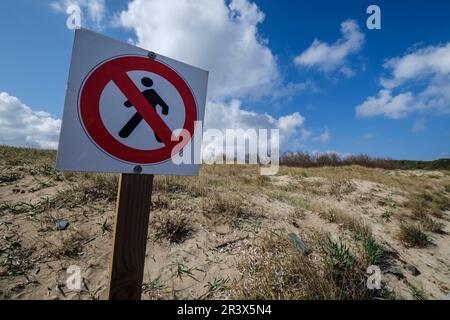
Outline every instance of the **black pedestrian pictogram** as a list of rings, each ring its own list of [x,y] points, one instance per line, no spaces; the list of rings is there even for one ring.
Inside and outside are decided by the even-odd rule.
[[[142,92],[144,96],[155,110],[157,105],[161,106],[163,115],[167,115],[169,111],[169,107],[154,89],[147,89]],[[139,112],[136,112],[133,116],[125,125],[119,132],[119,136],[123,138],[127,138],[136,128],[143,119],[143,118]],[[145,77],[141,79],[141,83],[146,87],[153,87],[153,82],[149,77]],[[132,107],[132,103],[128,100],[124,102],[124,106],[128,108]],[[155,132],[155,137],[157,141],[161,143],[162,141]]]

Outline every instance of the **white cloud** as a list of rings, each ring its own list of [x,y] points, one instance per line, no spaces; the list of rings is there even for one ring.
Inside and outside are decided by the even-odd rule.
[[[375,138],[375,134],[368,132],[370,133],[365,133],[363,136],[363,138],[367,140],[371,140],[371,139]]]
[[[0,92],[0,144],[19,146],[44,148],[55,149],[57,148],[59,132],[62,121],[45,112],[39,111],[34,111],[29,107],[22,103],[19,99],[4,92]]]
[[[241,108],[242,103],[238,100],[232,100],[229,104],[212,102],[207,105],[205,117],[205,129],[213,128],[221,130],[232,129],[241,129],[245,130],[253,128],[254,129],[280,129],[280,136],[282,141],[288,141],[291,136],[303,125],[305,118],[297,112],[295,112],[289,115],[275,118],[266,113],[259,113],[252,111],[248,111]]]
[[[391,70],[392,76],[391,78],[382,78],[380,82],[384,88],[393,89],[411,80],[419,80],[434,76],[448,76],[450,73],[450,42],[445,45],[435,46],[431,46],[417,50],[403,56],[390,59],[385,62],[384,68]]]
[[[436,46],[431,46],[411,52],[401,57],[389,59],[383,66],[391,72],[391,76],[387,78],[381,78],[380,83],[382,87],[376,97],[369,97],[361,104],[356,107],[356,112],[358,116],[365,117],[378,116],[383,115],[389,118],[396,119],[404,117],[413,112],[431,112],[439,114],[450,114],[450,43]],[[403,87],[408,87],[408,91],[404,91]]]
[[[414,100],[412,92],[402,93],[393,97],[391,90],[384,89],[379,92],[377,97],[370,97],[362,104],[357,106],[357,116],[362,117],[370,117],[374,116],[383,115],[393,119],[397,119],[403,117],[408,113],[410,108],[409,106]]]
[[[104,19],[106,12],[105,0],[57,0],[50,3],[51,8],[57,12],[61,13],[66,14],[67,8],[72,5],[78,5],[82,11],[82,15],[81,18],[82,22],[82,26],[86,26],[87,22],[88,24],[92,23],[94,28],[98,29],[102,29],[102,23]]]
[[[214,100],[221,100],[225,98],[237,98],[250,95],[271,95],[273,88],[280,80],[276,59],[269,48],[266,40],[260,38],[257,27],[264,19],[264,15],[255,4],[245,0],[232,0],[228,5],[222,0],[156,0],[152,1],[134,0],[129,3],[127,10],[120,13],[119,18],[122,26],[133,29],[137,38],[137,45],[156,52],[197,66],[210,71],[209,86],[209,99]]]
[[[314,138],[313,139],[314,141],[319,142],[325,143],[330,141],[331,139],[331,133],[329,129],[328,128],[324,128],[326,129],[321,134]]]
[[[270,115],[245,110],[241,108],[241,101],[237,100],[232,100],[229,104],[212,102],[207,105],[205,117],[205,129],[219,129],[224,135],[227,129],[241,129],[245,131],[249,129],[268,129],[269,139],[266,144],[270,144],[270,129],[279,129],[280,137],[280,147],[286,150],[291,147],[296,143],[293,138],[298,132],[302,133],[303,126],[305,118],[297,112],[291,114],[286,116],[275,118]],[[216,141],[204,140],[203,146],[203,150],[207,150],[219,148]],[[245,145],[236,145],[237,149],[245,149]]]
[[[349,77],[356,73],[348,65],[347,58],[352,54],[359,52],[363,45],[365,36],[360,30],[358,24],[352,20],[347,20],[341,23],[341,28],[342,38],[338,39],[335,43],[331,44],[315,39],[309,48],[296,57],[295,57],[294,61],[297,65],[305,67],[314,68],[324,72],[330,72],[338,69],[345,75]]]

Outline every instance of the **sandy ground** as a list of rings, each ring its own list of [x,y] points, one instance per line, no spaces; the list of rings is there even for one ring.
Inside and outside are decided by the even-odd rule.
[[[282,230],[285,234],[293,232],[308,243],[308,232],[318,230],[345,237],[349,232],[336,223],[324,219],[315,208],[320,207],[330,207],[337,208],[370,224],[374,238],[393,255],[389,265],[383,271],[383,281],[395,291],[397,298],[413,299],[411,286],[421,289],[430,299],[443,299],[450,291],[450,212],[446,211],[440,221],[444,226],[445,233],[432,235],[432,244],[424,248],[408,247],[398,239],[397,233],[400,223],[410,214],[403,204],[407,201],[408,193],[401,188],[350,176],[341,187],[344,191],[329,192],[333,186],[333,180],[323,176],[314,176],[314,171],[306,176],[282,173],[272,177],[265,185],[244,191],[230,190],[229,194],[239,194],[244,200],[244,205],[254,213],[235,224],[213,219],[206,213],[205,204],[208,197],[193,197],[184,192],[168,194],[168,205],[152,209],[145,266],[143,299],[208,298],[228,298],[228,290],[212,290],[213,285],[220,283],[224,288],[243,277],[237,267],[244,254],[257,245],[261,233],[270,230]],[[62,206],[45,210],[37,215],[29,212],[13,213],[9,208],[14,205],[33,204],[55,197],[58,191],[67,189],[69,182],[49,177],[24,173],[23,177],[14,181],[0,183],[0,232],[1,240],[0,299],[105,299],[108,276],[108,268],[112,239],[114,212],[114,201],[96,199],[88,204],[71,207]],[[155,221],[169,214],[186,216],[191,227],[190,233],[178,243],[155,239]],[[450,176],[445,173],[432,171],[379,171],[386,176],[400,176],[410,178],[430,179],[431,183],[450,184]],[[68,277],[67,268],[72,265],[80,267],[83,280],[82,291],[71,291],[65,283]],[[66,230],[56,231],[55,221],[62,218],[67,219],[70,224]],[[154,201],[167,196],[164,192],[156,191],[153,196]],[[307,198],[307,205],[302,205],[302,198]],[[392,216],[386,218],[387,210]]]

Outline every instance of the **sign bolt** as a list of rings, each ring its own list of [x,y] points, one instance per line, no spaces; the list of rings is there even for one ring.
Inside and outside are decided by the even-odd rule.
[[[149,52],[148,53],[148,58],[153,59],[153,60],[156,59],[156,53],[151,51]]]
[[[134,173],[141,173],[142,171],[142,167],[139,165],[138,165],[134,167],[133,170]]]

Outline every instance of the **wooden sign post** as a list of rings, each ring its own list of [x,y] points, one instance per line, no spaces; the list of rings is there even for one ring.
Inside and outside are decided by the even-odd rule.
[[[108,300],[140,300],[141,296],[145,257],[149,218],[151,203],[151,197],[153,185],[153,175],[127,174],[120,174],[116,208],[115,226],[112,253],[110,264],[110,278],[108,292]]]

